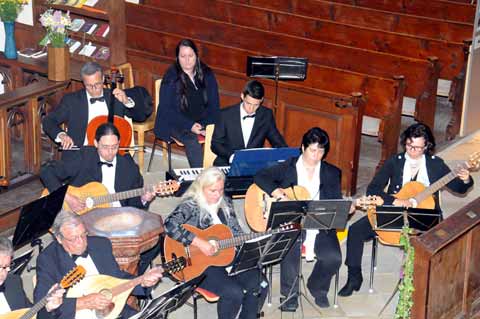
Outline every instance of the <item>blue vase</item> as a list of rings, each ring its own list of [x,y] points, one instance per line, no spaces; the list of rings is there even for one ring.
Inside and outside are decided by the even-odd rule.
[[[4,54],[5,58],[10,59],[17,59],[17,52],[15,38],[15,22],[4,22],[5,38],[5,43]]]

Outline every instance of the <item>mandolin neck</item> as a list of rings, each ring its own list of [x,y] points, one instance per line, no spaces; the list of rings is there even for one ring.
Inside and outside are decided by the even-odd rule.
[[[45,296],[38,302],[34,305],[26,312],[18,319],[29,319],[35,316],[47,303],[47,298],[51,296],[55,291],[59,289],[58,287],[57,289],[56,289],[49,293]]]

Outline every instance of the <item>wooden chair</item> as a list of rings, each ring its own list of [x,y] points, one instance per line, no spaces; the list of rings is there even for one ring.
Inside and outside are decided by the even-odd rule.
[[[207,168],[213,166],[213,163],[216,157],[217,157],[215,153],[211,150],[211,143],[215,125],[211,124],[206,126],[206,132],[204,149],[203,166],[205,168]]]
[[[196,288],[192,296],[193,300],[193,305],[194,319],[197,319],[198,315],[198,307],[197,303],[198,299],[202,298],[206,300],[206,301],[210,303],[214,303],[218,301],[220,298],[219,296],[208,290],[199,287],[197,288]]]
[[[154,83],[155,92],[154,107],[152,114],[143,122],[133,122],[133,129],[134,133],[137,133],[137,145],[139,146],[138,153],[138,162],[141,174],[143,174],[144,166],[144,156],[145,134],[147,132],[153,130],[155,123],[158,104],[159,98],[159,90],[161,83],[162,79],[156,79]],[[152,153],[153,156],[153,150]]]

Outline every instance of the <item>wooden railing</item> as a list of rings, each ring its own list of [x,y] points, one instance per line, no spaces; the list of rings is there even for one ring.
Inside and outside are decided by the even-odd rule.
[[[36,174],[39,172],[41,161],[41,121],[40,116],[39,101],[66,87],[69,82],[51,82],[40,76],[35,83],[15,89],[2,95],[0,101],[0,180],[1,186],[9,186],[13,177],[11,169],[13,162],[12,155],[13,151],[12,138],[12,127],[15,125],[16,132],[20,138],[20,143],[23,143],[24,150],[23,154],[24,168],[21,173]]]

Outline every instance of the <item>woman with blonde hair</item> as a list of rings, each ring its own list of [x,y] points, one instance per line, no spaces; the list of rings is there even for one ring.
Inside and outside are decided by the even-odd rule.
[[[209,256],[214,255],[217,250],[216,244],[198,237],[193,233],[184,228],[182,224],[188,224],[203,229],[207,228],[215,224],[224,224],[229,227],[235,237],[243,233],[236,216],[231,199],[224,196],[224,186],[225,176],[217,167],[212,167],[203,171],[192,184],[183,197],[181,202],[165,220],[165,229],[168,236],[186,246],[194,246],[200,249],[202,253]],[[236,318],[240,310],[240,318],[257,318],[257,313],[261,308],[265,300],[268,283],[260,271],[256,269],[243,272],[234,276],[230,276],[224,267],[211,266],[204,272],[205,278],[199,286],[216,294],[220,297],[217,307],[218,318]]]

